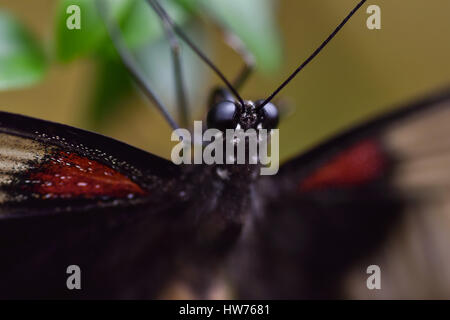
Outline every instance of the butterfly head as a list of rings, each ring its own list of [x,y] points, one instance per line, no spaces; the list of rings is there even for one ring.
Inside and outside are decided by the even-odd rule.
[[[269,130],[277,128],[279,117],[278,108],[273,103],[268,103],[262,106],[264,100],[251,101],[247,100],[242,104],[223,92],[217,94],[217,92],[210,102],[211,107],[207,116],[207,124],[208,128],[215,128],[224,132],[227,129],[241,129],[245,130],[250,129],[265,129]]]

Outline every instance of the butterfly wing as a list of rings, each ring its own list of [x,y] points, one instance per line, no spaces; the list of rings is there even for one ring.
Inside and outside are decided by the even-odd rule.
[[[420,267],[422,283],[430,280],[427,268],[432,264],[441,271],[444,278],[449,275],[445,268],[450,262],[450,257],[444,249],[450,239],[445,228],[449,219],[450,155],[450,90],[441,93],[350,130],[339,136],[284,164],[276,176],[261,179],[259,190],[262,206],[249,227],[241,244],[239,252],[232,261],[232,273],[237,275],[238,292],[244,298],[326,298],[344,295],[344,286],[353,297],[371,297],[366,285],[367,267],[372,264],[380,265],[384,279],[389,279],[390,291],[379,290],[381,297],[413,297],[424,288],[416,287],[415,291],[394,279],[409,278],[413,283],[417,275],[404,271]],[[415,220],[403,236],[404,246],[414,258],[403,264],[398,263],[399,257],[388,256],[389,248],[395,246],[388,241],[393,230],[401,230],[406,220]],[[434,236],[433,247],[430,242],[430,229],[426,232],[419,232],[418,225],[441,226],[439,236]],[[434,257],[427,263],[422,260],[429,255]],[[397,244],[397,253],[403,249]],[[352,267],[353,277],[348,275]],[[396,277],[389,273],[397,272]]]
[[[114,140],[103,136],[63,125],[8,113],[0,112],[0,257],[0,296],[6,298],[48,297],[55,298],[102,298],[155,297],[177,271],[174,267],[179,255],[188,245],[192,230],[186,212],[189,201],[184,191],[182,169],[168,161]],[[67,281],[73,285],[77,283],[76,278],[67,279],[72,275],[71,264],[81,268],[81,290],[68,290]]]

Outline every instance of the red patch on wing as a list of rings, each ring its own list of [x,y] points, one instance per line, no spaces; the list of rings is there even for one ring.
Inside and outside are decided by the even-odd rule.
[[[89,198],[104,197],[104,196],[116,198],[131,198],[138,195],[144,195],[146,192],[139,186],[124,175],[100,163],[78,155],[73,153],[64,152],[60,151],[53,155],[50,161],[43,164],[39,171],[31,174],[26,182],[32,186],[32,191],[39,194],[44,198],[69,198],[76,197]]]
[[[301,182],[299,188],[301,192],[322,189],[332,187],[344,187],[355,186],[370,182],[380,177],[386,168],[386,159],[382,151],[379,143],[375,140],[369,139],[358,143],[340,153]]]

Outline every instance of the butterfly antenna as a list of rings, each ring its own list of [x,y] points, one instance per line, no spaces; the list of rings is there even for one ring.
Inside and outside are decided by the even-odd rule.
[[[261,108],[272,100],[290,81],[320,53],[324,48],[337,34],[341,29],[358,10],[367,0],[361,0],[352,10],[337,27],[326,39],[292,74],[260,105],[259,108]]]
[[[105,0],[97,0],[96,2],[97,8],[106,26],[107,30],[114,45],[125,66],[139,86],[149,99],[153,101],[159,111],[174,130],[179,128],[178,125],[168,112],[161,100],[149,85],[146,80],[144,74],[140,72],[138,67],[135,63],[132,55],[128,50],[122,38],[119,27],[116,22],[108,17],[108,10]]]
[[[174,22],[162,6],[155,0],[146,0],[155,11],[158,14],[171,26],[182,40],[207,64],[218,76],[226,85],[228,88],[239,101],[244,106],[244,101],[237,91],[230,82],[218,68],[214,64],[188,37]]]
[[[157,9],[159,8],[154,8],[154,10],[160,18],[162,26],[165,32],[166,37],[169,43],[172,59],[173,69],[175,84],[175,89],[177,98],[179,114],[183,126],[188,126],[189,112],[188,101],[186,91],[182,65],[181,48],[177,37],[173,28],[163,17],[162,13]]]

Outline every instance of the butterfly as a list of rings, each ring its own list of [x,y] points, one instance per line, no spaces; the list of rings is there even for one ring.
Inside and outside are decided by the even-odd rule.
[[[367,265],[364,259],[389,239],[390,231],[406,218],[428,219],[428,212],[444,217],[449,211],[448,192],[450,177],[448,170],[450,145],[448,141],[450,112],[450,89],[445,89],[361,125],[356,126],[284,163],[275,176],[257,175],[258,165],[179,165],[105,136],[60,124],[0,111],[0,298],[200,298],[223,297],[252,298],[326,298],[340,296],[343,292],[342,280],[351,268],[359,267],[364,276]],[[240,110],[245,104],[234,86],[218,71],[228,88],[214,91],[208,116],[209,126],[223,129],[233,127],[245,120]],[[278,115],[271,101],[286,84],[316,56],[363,4],[362,0],[323,43],[270,97],[254,104],[255,121],[250,126],[277,127]],[[119,38],[115,26],[109,23],[111,36],[122,59],[135,79],[171,124],[176,125],[155,94],[142,78]],[[171,20],[158,1],[148,0],[165,24],[170,37],[175,33],[196,48]],[[76,265],[81,271],[81,290],[68,290],[68,267]],[[375,262],[389,269],[389,261],[382,252]],[[392,297],[401,297],[404,292],[392,283]],[[247,67],[235,83],[243,82],[249,71]],[[361,290],[349,283],[350,293]],[[198,52],[208,65],[209,60]]]

